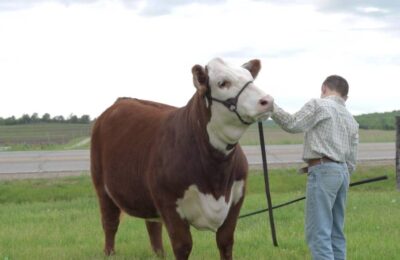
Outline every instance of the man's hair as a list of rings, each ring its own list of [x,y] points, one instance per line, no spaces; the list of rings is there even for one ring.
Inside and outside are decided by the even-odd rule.
[[[343,77],[336,75],[330,75],[332,76],[328,76],[323,83],[323,85],[327,86],[329,89],[337,92],[343,97],[347,97],[349,89],[349,86],[347,82]]]

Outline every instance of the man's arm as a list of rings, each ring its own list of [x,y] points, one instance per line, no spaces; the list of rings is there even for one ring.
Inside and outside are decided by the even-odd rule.
[[[297,133],[304,132],[310,129],[323,119],[328,118],[328,114],[322,113],[321,108],[317,105],[317,101],[314,99],[304,105],[299,111],[292,115],[284,110],[274,103],[274,110],[272,115],[272,119],[278,124],[286,131],[292,133]]]
[[[357,132],[352,138],[352,140],[350,150],[350,155],[348,159],[347,157],[346,163],[350,174],[355,171],[356,167],[356,163],[358,151],[359,136]]]

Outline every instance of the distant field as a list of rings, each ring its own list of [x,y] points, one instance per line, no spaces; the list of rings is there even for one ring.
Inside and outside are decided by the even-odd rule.
[[[89,176],[85,176],[54,179],[7,181],[0,182],[0,209],[6,214],[0,214],[0,259],[153,259],[157,259],[151,251],[143,220],[124,215],[116,239],[116,256],[105,258],[102,253],[103,239],[98,203]],[[394,260],[399,259],[400,215],[400,196],[396,188],[394,166],[380,166],[378,167],[359,167],[352,177],[352,181],[384,175],[389,175],[389,180],[358,186],[350,189],[347,210],[345,231],[348,243],[348,258],[357,260],[370,259]],[[304,200],[274,211],[279,248],[272,245],[267,213],[261,214],[239,220],[235,235],[234,259],[263,259],[296,260],[312,259],[304,241]],[[304,196],[306,177],[295,173],[296,169],[271,169],[270,177],[272,200],[274,205]],[[262,172],[253,171],[249,178],[245,201],[241,213],[249,213],[266,207]],[[190,259],[219,259],[214,233],[192,229],[194,245]],[[173,259],[173,255],[167,234],[163,229],[163,237],[168,259]]]
[[[264,136],[266,144],[299,144],[303,143],[304,133],[295,134],[291,134],[284,131],[277,125],[265,125],[264,128]],[[377,142],[395,142],[395,134],[396,134],[394,130],[369,130],[359,129],[360,137],[360,142],[366,143]],[[259,144],[259,139],[258,124],[253,124],[255,125],[250,126],[240,141],[241,145],[255,145]]]
[[[7,150],[51,150],[72,147],[86,138],[90,137],[91,124],[85,124],[47,123],[42,123],[40,124],[12,125],[13,126],[0,126],[0,149]]]
[[[66,124],[49,123],[45,124],[34,124],[7,126],[0,126],[0,150],[52,150],[75,149],[87,149],[89,146],[89,138],[91,129],[91,125],[87,124]],[[303,141],[303,134],[290,134],[285,132],[278,126],[271,124],[267,124],[264,128],[264,133],[266,144],[301,144]],[[371,142],[395,142],[395,130],[366,130],[360,129],[360,142],[366,143]],[[257,124],[252,124],[239,142],[243,145],[255,145],[259,144],[259,136]]]

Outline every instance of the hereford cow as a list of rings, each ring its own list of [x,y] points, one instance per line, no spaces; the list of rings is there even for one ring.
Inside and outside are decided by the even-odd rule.
[[[253,82],[261,67],[259,60],[252,60],[240,67],[232,67],[219,58],[211,60],[206,67],[195,65],[192,69],[193,81],[197,90],[185,107],[179,108],[150,101],[127,98],[120,98],[98,118],[93,128],[91,143],[91,172],[93,181],[99,200],[103,227],[105,234],[105,245],[104,250],[107,255],[114,253],[114,241],[122,211],[128,214],[145,220],[153,250],[159,255],[164,255],[161,235],[162,223],[166,226],[176,259],[187,259],[192,249],[190,225],[201,230],[210,230],[216,232],[216,239],[221,259],[231,259],[235,226],[244,197],[248,163],[238,141],[250,124],[267,117],[273,105],[273,99],[258,88]]]

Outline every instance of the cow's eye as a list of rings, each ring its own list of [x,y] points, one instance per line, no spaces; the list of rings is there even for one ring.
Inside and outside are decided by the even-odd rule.
[[[218,82],[218,86],[221,88],[226,88],[230,86],[230,85],[229,81],[223,80],[222,80]]]

